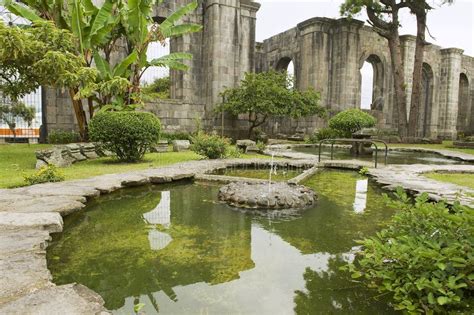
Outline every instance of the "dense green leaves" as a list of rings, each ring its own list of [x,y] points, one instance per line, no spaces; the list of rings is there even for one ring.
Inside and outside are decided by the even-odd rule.
[[[210,159],[214,159],[225,158],[230,148],[230,143],[228,139],[219,136],[215,134],[207,134],[200,132],[191,138],[192,142],[191,150]]]
[[[426,193],[417,198],[414,204],[410,203],[407,196],[399,190],[398,194],[401,200],[391,204],[400,209],[390,225],[375,236],[362,242],[363,250],[354,264],[350,264],[348,268],[352,273],[353,278],[362,278],[366,280],[369,286],[376,288],[381,292],[388,292],[392,294],[395,302],[395,308],[410,313],[429,313],[467,312],[473,308],[474,276],[474,210],[457,204],[450,210],[444,203],[429,203]]]
[[[329,121],[329,127],[341,136],[347,138],[351,138],[353,133],[357,132],[363,128],[369,128],[375,126],[376,121],[374,117],[370,115],[359,109],[349,109],[339,113],[333,117]]]
[[[120,161],[134,162],[142,159],[148,148],[154,143],[158,141],[161,128],[159,120],[156,116],[150,113],[130,111],[108,111],[99,113],[90,121],[89,130],[91,140],[103,143],[105,149],[112,151]]]
[[[223,111],[228,112],[234,115],[247,114],[249,123],[249,138],[254,128],[259,126],[266,122],[269,117],[289,117],[297,118],[312,115],[325,116],[325,111],[319,104],[319,93],[309,90],[302,92],[292,88],[292,78],[288,78],[287,73],[283,72],[270,71],[261,73],[246,73],[239,87],[226,89],[220,94],[223,98],[223,102],[217,107],[217,111]]]

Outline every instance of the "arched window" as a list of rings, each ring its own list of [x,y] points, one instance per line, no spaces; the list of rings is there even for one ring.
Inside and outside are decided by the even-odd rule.
[[[275,67],[277,71],[286,71],[289,78],[293,79],[291,86],[293,88],[295,84],[296,76],[295,71],[295,67],[294,63],[292,59],[288,57],[283,57],[285,58],[280,59],[276,65],[276,67]]]
[[[469,88],[469,82],[466,74],[462,73],[461,72],[459,80],[459,87],[458,106],[457,129],[458,132],[469,133],[471,130],[470,126],[471,120],[470,122],[472,108],[471,106]]]
[[[428,137],[430,134],[431,121],[432,113],[432,104],[433,82],[433,72],[431,66],[426,63],[423,63],[422,74],[422,93],[420,105],[418,122],[419,130],[418,135],[422,137]]]
[[[370,55],[364,62],[360,70],[361,79],[360,80],[360,97],[361,95],[360,103],[361,109],[376,110],[382,110],[384,105],[383,92],[383,77],[384,75],[383,70],[383,66],[382,62],[378,56],[374,55]]]

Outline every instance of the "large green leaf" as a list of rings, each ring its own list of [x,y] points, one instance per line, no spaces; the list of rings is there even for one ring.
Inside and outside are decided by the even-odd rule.
[[[91,37],[97,34],[97,32],[107,24],[111,20],[112,16],[113,2],[110,0],[106,0],[95,16],[95,17],[92,24],[90,34]]]
[[[70,0],[69,3],[70,10],[71,14],[71,29],[74,35],[78,38],[80,46],[80,50],[82,54],[86,48],[84,46],[83,29],[85,25],[84,20],[83,6],[79,3],[79,0]]]
[[[101,78],[106,80],[110,79],[110,78],[112,74],[111,72],[109,63],[103,58],[102,57],[98,52],[94,52],[94,59],[96,67],[99,70]]]
[[[188,66],[181,62],[181,60],[188,60],[192,59],[192,55],[187,53],[171,53],[171,54],[158,58],[151,60],[148,64],[149,66],[166,67],[176,70],[187,70]]]
[[[128,0],[128,9],[127,24],[128,28],[127,32],[130,40],[136,44],[140,44],[144,42],[147,36],[148,32],[148,20],[150,17],[151,11],[152,1],[148,0]]]
[[[174,12],[160,24],[160,29],[164,32],[165,32],[173,26],[183,17],[189,13],[193,12],[198,6],[198,5],[197,1],[194,1],[180,8]]]
[[[138,56],[137,52],[135,51],[134,51],[124,59],[118,64],[114,67],[113,76],[124,76],[125,73],[129,66],[137,60]]]
[[[163,36],[167,38],[184,35],[189,33],[198,32],[202,30],[202,26],[197,24],[189,23],[185,24],[183,24],[172,26],[167,28],[161,29],[160,30]]]
[[[10,0],[5,0],[4,2],[4,6],[12,13],[19,16],[24,18],[32,22],[42,21],[43,19],[40,17],[30,8],[21,4],[14,2]]]

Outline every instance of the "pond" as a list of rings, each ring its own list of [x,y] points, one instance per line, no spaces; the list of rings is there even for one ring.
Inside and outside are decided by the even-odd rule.
[[[315,206],[304,211],[299,216],[284,218],[261,217],[242,213],[216,201],[219,184],[191,183],[151,186],[123,190],[95,199],[82,211],[66,217],[64,232],[55,235],[47,253],[48,265],[56,284],[76,282],[86,285],[104,298],[106,307],[116,314],[133,314],[133,304],[143,303],[145,314],[236,314],[387,314],[394,313],[388,304],[377,292],[366,290],[362,284],[351,281],[350,276],[338,269],[346,262],[352,259],[357,240],[375,234],[390,218],[395,211],[386,207],[379,188],[364,177],[354,172],[323,170],[304,183],[318,192],[319,198]]]
[[[234,167],[222,169],[213,172],[212,174],[236,177],[242,177],[260,179],[269,179],[269,167],[251,167]],[[277,166],[273,168],[276,170],[272,174],[272,181],[286,181],[291,179],[299,175],[303,172],[303,169],[294,167],[283,167]]]
[[[388,164],[435,164],[439,165],[462,164],[470,164],[467,162],[448,158],[436,153],[422,152],[396,151],[389,151],[387,161]],[[350,153],[349,148],[334,148],[334,153],[333,158],[336,160],[356,159],[366,161],[374,161],[375,152],[373,156],[361,156],[355,157]],[[311,147],[294,147],[294,150],[298,152],[317,155],[319,150],[317,146],[313,146]],[[331,156],[329,147],[322,147],[321,160],[329,160]],[[379,149],[378,154],[378,162],[384,164],[384,155],[385,151]]]

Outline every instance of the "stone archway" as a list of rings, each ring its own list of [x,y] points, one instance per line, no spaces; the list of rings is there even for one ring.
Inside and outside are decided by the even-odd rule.
[[[465,73],[461,73],[459,79],[459,88],[458,107],[457,128],[457,132],[468,133],[472,132],[473,128],[469,125],[472,124],[471,117],[472,111],[469,87],[469,81],[467,76]]]
[[[286,71],[288,75],[292,77],[294,81],[293,82],[293,86],[291,87],[295,87],[297,81],[296,68],[295,64],[292,58],[288,57],[283,57],[276,63],[275,70],[278,71]]]
[[[380,57],[375,54],[369,54],[368,56],[361,59],[360,66],[360,104],[362,109],[366,109],[382,111],[384,106],[384,93],[385,89],[384,84],[384,65]],[[363,77],[368,75],[372,82],[369,82]],[[367,73],[368,70],[371,73]]]
[[[433,101],[434,73],[431,66],[427,63],[423,63],[422,74],[422,92],[419,112],[418,123],[418,136],[423,137],[429,137],[431,132],[432,119]]]

